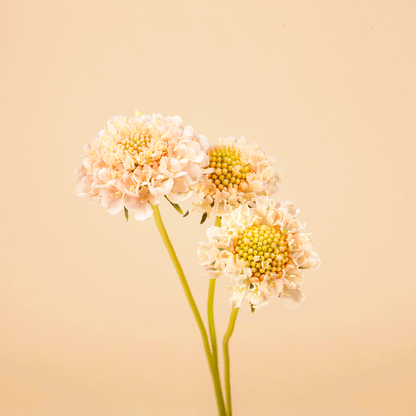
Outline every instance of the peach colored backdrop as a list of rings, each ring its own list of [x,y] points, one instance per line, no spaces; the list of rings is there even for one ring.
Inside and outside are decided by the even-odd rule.
[[[122,215],[112,217],[98,204],[75,196],[76,166],[80,163],[84,144],[93,138],[112,115],[134,116],[134,110],[180,116],[213,143],[219,136],[246,136],[276,156],[276,166],[283,170],[283,190],[276,198],[292,200],[301,210],[300,217],[312,234],[323,264],[319,272],[306,272],[305,303],[291,311],[276,299],[252,315],[246,303],[239,314],[231,346],[234,415],[239,416],[414,416],[416,380],[415,176],[416,102],[416,5],[414,1],[297,1],[139,0],[131,1],[2,1],[0,13],[1,41],[1,126],[0,367],[0,414],[6,416],[215,416],[215,399],[199,333],[153,221],[126,223]],[[208,284],[197,264],[197,241],[205,239],[205,226],[200,226],[197,213],[182,220],[166,203],[161,210],[203,316]],[[219,336],[225,331],[230,310],[222,281],[216,288],[216,317]]]

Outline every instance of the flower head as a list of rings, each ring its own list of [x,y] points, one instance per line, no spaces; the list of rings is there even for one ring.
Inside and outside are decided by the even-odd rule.
[[[232,307],[240,307],[242,300],[246,297],[254,309],[266,304],[271,297],[278,296],[284,300],[288,307],[293,307],[303,301],[304,296],[300,289],[303,279],[302,269],[318,269],[320,262],[318,256],[312,249],[312,239],[310,234],[299,232],[305,227],[296,218],[298,212],[291,202],[286,201],[278,203],[265,197],[259,197],[251,206],[244,204],[222,217],[222,227],[211,226],[207,231],[209,243],[200,243],[199,254],[200,262],[204,267],[209,278],[216,278],[223,275],[231,279],[231,285],[226,289],[232,293],[231,300]]]
[[[222,215],[230,212],[239,205],[252,200],[261,195],[269,195],[281,190],[279,172],[273,169],[274,159],[254,143],[248,143],[244,137],[239,140],[231,137],[224,139],[220,138],[216,144],[208,149],[209,167],[203,171],[200,181],[193,187],[196,191],[196,197],[191,208],[207,214]]]
[[[203,135],[195,136],[192,127],[183,127],[181,117],[164,117],[158,114],[152,116],[136,113],[135,117],[129,119],[121,116],[115,116],[108,121],[105,128],[99,132],[98,136],[85,146],[84,160],[76,169],[79,175],[76,190],[78,196],[90,196],[92,200],[100,202],[110,214],[116,214],[125,208],[134,212],[137,220],[147,220],[152,214],[151,204],[158,205],[160,196],[166,196],[174,205],[192,194],[190,187],[198,181],[203,167],[208,163],[207,155],[208,141]]]

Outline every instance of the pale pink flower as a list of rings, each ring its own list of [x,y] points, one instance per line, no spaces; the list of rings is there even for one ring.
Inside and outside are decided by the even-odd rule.
[[[230,300],[233,307],[240,307],[242,300],[246,297],[254,309],[266,304],[270,298],[277,296],[284,300],[287,306],[292,307],[297,305],[305,298],[300,289],[304,277],[301,269],[311,269],[316,270],[320,264],[318,256],[312,249],[312,239],[310,234],[299,232],[305,227],[296,218],[298,212],[291,202],[286,201],[278,203],[266,197],[259,197],[253,202],[241,205],[230,213],[223,215],[221,227],[212,226],[207,230],[208,244],[201,242],[198,252],[200,263],[204,267],[209,278],[228,277],[231,281],[231,285],[227,289],[232,295]]]
[[[79,175],[76,190],[78,196],[89,196],[92,200],[100,202],[110,214],[116,214],[125,209],[133,212],[137,220],[149,219],[153,212],[151,206],[160,204],[161,197],[166,196],[172,203],[176,204],[190,196],[192,192],[191,187],[199,180],[202,168],[206,167],[209,159],[206,153],[208,142],[204,135],[195,136],[192,126],[183,127],[181,117],[163,117],[157,113],[152,116],[136,113],[135,117],[129,119],[121,116],[115,116],[108,121],[105,128],[99,132],[98,136],[85,146],[84,160],[76,169]]]
[[[273,169],[274,158],[270,156],[255,143],[248,143],[244,137],[238,140],[232,137],[220,138],[216,144],[210,147],[207,152],[210,159],[208,168],[204,170],[200,180],[194,187],[196,195],[191,208],[201,212],[208,216],[212,214],[220,216],[230,212],[241,204],[253,200],[259,196],[271,195],[281,189],[280,170]]]

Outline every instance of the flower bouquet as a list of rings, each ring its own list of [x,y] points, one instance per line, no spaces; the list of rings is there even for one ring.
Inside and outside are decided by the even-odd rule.
[[[184,127],[180,117],[163,117],[159,114],[146,115],[138,113],[132,118],[117,116],[110,119],[95,139],[86,145],[84,159],[76,170],[78,177],[76,192],[78,196],[87,196],[103,205],[110,214],[114,215],[123,211],[127,221],[132,214],[136,220],[148,220],[152,215],[175,268],[200,331],[214,387],[219,416],[232,416],[230,375],[229,342],[233,332],[238,312],[243,300],[247,300],[253,312],[274,297],[280,298],[289,307],[297,306],[305,298],[300,288],[303,282],[303,269],[317,269],[321,263],[318,256],[312,249],[312,234],[302,232],[304,225],[297,219],[298,211],[290,201],[277,202],[270,197],[281,188],[280,171],[274,168],[274,159],[254,143],[248,143],[245,138],[221,138],[211,147],[205,135],[195,135],[192,126]],[[199,261],[209,279],[208,308],[208,333],[161,218],[159,206],[164,198],[185,218],[189,211],[184,214],[179,203],[194,194],[190,210],[202,213],[201,224],[210,216],[215,216],[215,224],[207,229],[207,242],[201,242],[198,249]],[[225,398],[221,383],[218,361],[218,350],[213,307],[216,278],[230,279],[226,290],[230,293],[231,313],[228,328],[223,339]]]

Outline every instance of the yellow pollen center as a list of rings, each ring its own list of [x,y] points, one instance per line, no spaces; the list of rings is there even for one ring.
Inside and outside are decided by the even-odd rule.
[[[238,236],[234,243],[235,260],[245,260],[247,267],[251,268],[253,278],[263,281],[265,275],[270,273],[277,274],[281,277],[284,269],[287,265],[291,257],[288,243],[285,235],[278,226],[260,225],[253,225],[239,232]]]
[[[210,159],[210,167],[216,170],[207,176],[219,190],[229,189],[234,188],[238,189],[242,184],[246,183],[246,176],[249,171],[249,166],[243,166],[240,156],[240,150],[226,146],[219,147],[208,150],[208,155]]]
[[[137,131],[132,134],[124,138],[121,142],[122,147],[127,151],[133,156],[139,155],[139,153],[143,152],[148,146],[150,142],[151,136],[149,132],[143,131]]]

